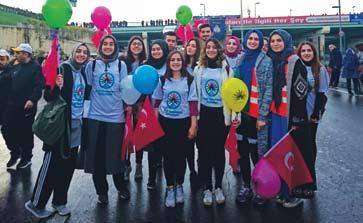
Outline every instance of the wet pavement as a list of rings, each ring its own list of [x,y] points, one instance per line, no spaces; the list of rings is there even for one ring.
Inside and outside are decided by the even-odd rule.
[[[363,96],[349,96],[344,89],[330,90],[326,114],[318,130],[318,145],[317,168],[318,191],[314,200],[306,200],[302,206],[294,209],[285,209],[277,206],[273,201],[266,208],[260,209],[249,206],[241,207],[235,204],[235,197],[241,184],[241,176],[233,174],[230,167],[226,167],[223,185],[226,197],[226,203],[221,206],[214,205],[208,208],[204,207],[200,190],[194,191],[190,190],[189,179],[189,173],[186,174],[184,189],[185,193],[185,204],[170,210],[164,207],[165,181],[161,171],[159,171],[157,190],[150,193],[146,188],[147,178],[147,157],[145,152],[144,161],[144,176],[143,180],[135,182],[133,178],[134,168],[131,174],[130,186],[131,198],[128,202],[119,199],[111,178],[108,179],[110,187],[109,195],[110,201],[108,205],[104,206],[98,205],[96,201],[97,198],[91,176],[79,170],[75,172],[70,188],[68,204],[73,214],[69,217],[63,217],[56,215],[50,218],[39,222],[102,223],[115,222],[146,223],[215,222],[281,223],[305,222],[310,223],[356,223],[363,222],[363,127]],[[24,203],[30,198],[37,175],[44,155],[40,148],[41,144],[38,139],[34,150],[33,165],[25,171],[6,170],[6,163],[10,157],[1,136],[0,136],[0,223],[11,223],[36,222],[39,221],[25,210]]]

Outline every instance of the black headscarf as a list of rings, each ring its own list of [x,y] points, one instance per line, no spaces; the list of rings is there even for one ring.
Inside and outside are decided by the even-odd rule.
[[[293,54],[294,51],[292,43],[292,38],[290,34],[286,31],[281,29],[277,29],[279,30],[274,30],[270,35],[270,43],[271,41],[271,37],[276,34],[280,36],[284,42],[284,46],[285,46],[282,52],[274,52],[270,46],[267,55],[272,59],[273,65],[273,99],[277,108],[278,108],[282,101],[281,93],[282,89],[286,84],[286,80],[284,67],[288,62],[288,57]]]
[[[166,62],[167,57],[169,53],[169,50],[167,44],[164,40],[160,39],[153,41],[150,46],[150,52],[147,62],[146,60],[146,64],[153,66],[155,69],[159,69],[163,67],[163,66]],[[161,48],[163,52],[163,56],[161,58],[157,59],[153,58],[151,54],[151,50],[153,45],[156,45],[154,44],[158,44]]]

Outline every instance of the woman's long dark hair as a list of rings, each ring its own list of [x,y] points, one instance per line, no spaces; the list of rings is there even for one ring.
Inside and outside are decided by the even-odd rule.
[[[305,45],[309,45],[311,48],[313,52],[313,58],[311,62],[311,66],[313,75],[315,82],[314,87],[316,91],[318,91],[320,86],[320,70],[321,66],[322,66],[318,57],[317,50],[313,43],[312,43],[308,41],[305,41],[300,43],[297,49],[297,54],[303,62],[305,62],[304,61],[301,55],[301,51],[303,46]]]
[[[143,48],[139,55],[138,53],[138,59],[140,63],[140,64],[146,60],[146,49],[143,41],[141,37],[137,36],[132,36],[129,41],[128,44],[126,55],[120,58],[126,63],[128,72],[129,74],[132,70],[132,63],[136,62],[135,61],[135,59],[131,50],[131,46],[134,40],[139,40],[141,43]]]
[[[173,77],[173,72],[170,67],[171,57],[176,54],[179,54],[181,58],[182,62],[181,71],[181,77],[187,77],[189,74],[187,70],[186,69],[186,64],[184,59],[182,53],[176,50],[173,51],[168,54],[168,56],[166,62],[166,71],[164,77],[169,80]]]
[[[194,68],[197,64],[198,59],[200,58],[201,48],[201,44],[199,38],[192,38],[187,42],[186,47],[184,51],[184,56],[186,65],[190,64],[191,62],[191,68],[194,69]],[[191,56],[187,55],[187,47],[191,41],[195,41],[196,43],[196,51],[194,56]]]
[[[216,59],[217,67],[220,68],[222,67],[222,61],[225,59],[222,46],[221,45],[218,41],[218,40],[212,38],[206,41],[205,46],[201,54],[199,61],[199,66],[204,67],[208,67],[208,59],[209,59],[206,54],[207,43],[212,42],[216,45],[217,49],[217,57]]]

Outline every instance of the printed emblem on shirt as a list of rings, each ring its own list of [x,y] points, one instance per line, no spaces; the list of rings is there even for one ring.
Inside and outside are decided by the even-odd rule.
[[[105,89],[109,89],[113,86],[115,82],[114,77],[111,73],[106,73],[108,72],[104,73],[100,76],[99,80],[99,84],[101,88]]]
[[[176,109],[180,106],[181,102],[181,96],[178,92],[174,91],[173,91],[169,93],[167,97],[167,105],[169,109]]]
[[[205,87],[206,92],[208,95],[208,96],[212,97],[216,96],[219,92],[219,86],[217,81],[213,79],[209,79],[211,80],[207,80],[204,87]]]
[[[83,85],[82,84],[78,84],[75,88],[73,92],[74,97],[73,106],[77,107],[80,108],[78,107],[83,107],[83,102],[85,89]]]

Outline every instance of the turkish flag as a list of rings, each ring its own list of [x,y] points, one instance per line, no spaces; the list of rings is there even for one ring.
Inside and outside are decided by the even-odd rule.
[[[53,90],[54,86],[55,86],[58,70],[58,39],[56,34],[53,34],[51,49],[48,55],[44,65],[42,69],[42,72],[46,82],[46,85],[51,87],[50,88]]]
[[[225,148],[229,153],[229,163],[234,171],[238,170],[237,169],[238,163],[239,158],[240,160],[240,155],[237,148],[237,142],[236,129],[237,127],[233,125],[231,125],[229,133],[225,142]]]
[[[153,109],[151,105],[148,95],[145,99],[143,106],[143,109],[139,112],[138,117],[137,125],[136,125],[134,133],[134,143],[136,151],[138,151],[145,147],[147,145],[153,142],[161,137],[165,134],[158,121],[156,117]]]
[[[304,160],[303,156],[302,156],[298,147],[295,143],[290,133],[287,133],[280,141],[273,146],[273,148],[265,154],[264,159],[268,160],[278,173],[284,180],[288,185],[290,191],[295,187],[301,185],[314,182]]]
[[[176,34],[183,43],[184,47],[188,41],[194,37],[194,34],[192,28],[190,24],[186,25],[179,25],[179,26],[176,31]]]
[[[104,35],[111,35],[112,33],[112,31],[110,27],[109,27],[104,30],[99,30],[95,33],[92,35],[91,40],[96,48],[98,49],[99,47],[100,41]]]
[[[207,24],[208,22],[209,21],[205,19],[202,19],[198,20],[193,20],[193,24],[195,28],[198,32],[199,34],[199,26],[202,24]]]
[[[128,155],[134,152],[133,138],[133,130],[132,113],[131,111],[127,111],[126,117],[126,121],[124,134],[123,141],[121,149],[121,160],[125,160],[127,155]]]

